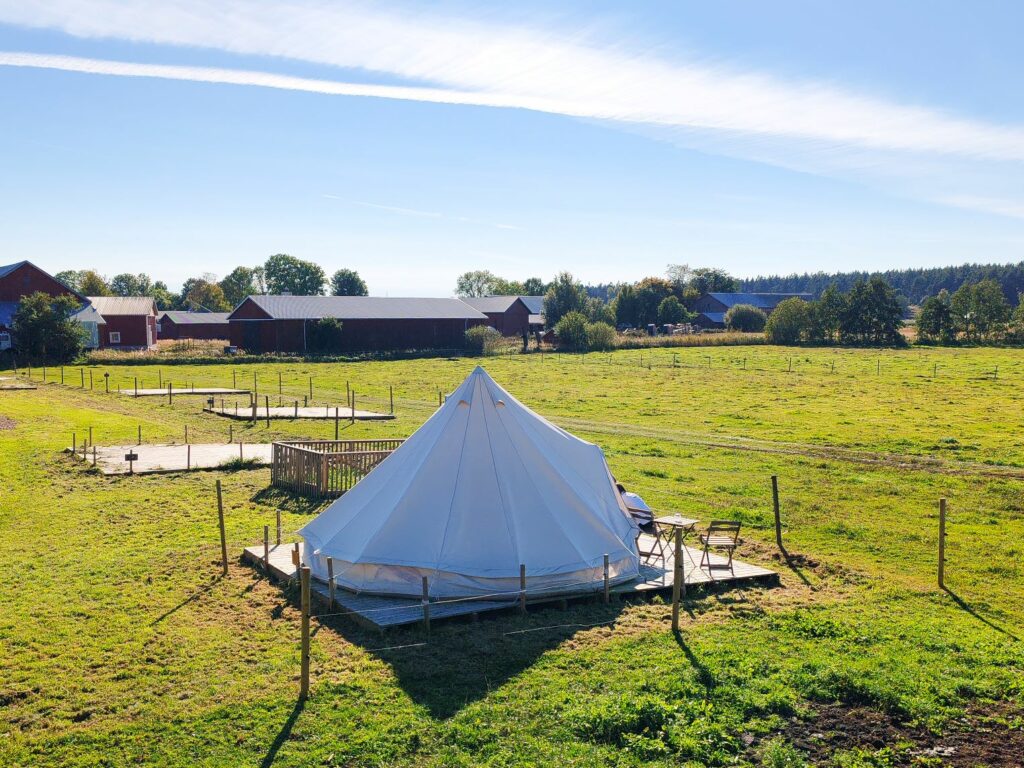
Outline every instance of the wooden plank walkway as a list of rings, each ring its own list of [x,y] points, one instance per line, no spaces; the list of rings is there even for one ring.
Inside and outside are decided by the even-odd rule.
[[[180,388],[172,387],[170,393],[173,397],[193,395],[248,395],[250,390],[229,388],[209,387],[186,387]],[[132,388],[121,388],[121,394],[131,397],[166,397],[169,393],[167,388],[140,388],[136,390]]]
[[[308,419],[331,420],[337,418],[342,421],[349,421],[353,419],[361,421],[376,420],[391,420],[396,417],[392,414],[385,414],[357,409],[353,412],[350,407],[318,406],[269,406],[269,419]],[[251,405],[239,404],[210,407],[204,407],[204,412],[240,420],[251,420],[253,412]],[[256,420],[264,420],[268,418],[268,410],[266,406],[257,406],[256,411]]]
[[[272,444],[248,443],[214,444],[159,444],[95,446],[96,452],[95,457],[96,465],[104,475],[129,475],[129,464],[124,458],[127,453],[134,452],[140,458],[132,463],[133,474],[149,474],[179,472],[216,469],[227,462],[241,458],[269,465],[271,460]],[[93,447],[89,446],[83,455],[82,448],[74,456],[91,464],[93,460]],[[71,452],[70,446],[66,451]]]
[[[310,588],[324,606],[324,613],[344,613],[366,626],[379,629],[418,623],[423,620],[423,607],[420,599],[361,595],[339,587],[335,589],[335,607],[329,607],[329,591],[327,583],[313,577]],[[711,555],[712,568],[700,567],[701,550],[684,546],[686,586],[713,584],[738,585],[756,583],[771,585],[778,584],[778,574],[768,569],[734,560],[732,571],[726,566],[727,558],[715,554]],[[642,564],[640,579],[611,586],[611,592],[620,595],[638,594],[672,588],[674,576],[673,560],[670,556],[665,562],[658,558]],[[430,603],[430,621],[495,611],[514,609],[518,604],[518,599],[508,600],[473,600]],[[269,573],[274,579],[287,581],[296,577],[297,571],[292,559],[294,543],[269,546]],[[531,605],[600,594],[600,584],[591,592],[563,594],[532,598],[527,594],[527,603]],[[261,544],[245,548],[242,559],[262,568],[265,550]],[[305,544],[299,542],[300,559]]]

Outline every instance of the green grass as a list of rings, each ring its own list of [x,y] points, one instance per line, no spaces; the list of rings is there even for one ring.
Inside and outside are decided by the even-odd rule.
[[[297,708],[298,616],[289,596],[234,560],[281,508],[286,533],[300,527],[317,505],[266,489],[269,470],[247,468],[180,475],[104,478],[58,453],[92,426],[97,444],[134,442],[140,423],[145,441],[182,441],[185,423],[194,442],[227,440],[228,424],[248,443],[284,436],[331,437],[334,422],[280,421],[251,425],[200,413],[204,398],[134,399],[70,386],[0,393],[0,413],[16,423],[0,433],[0,660],[0,765],[356,765],[800,765],[811,760],[789,744],[791,729],[829,703],[871,711],[942,734],[969,705],[981,712],[1019,704],[1024,673],[1024,471],[1024,353],[1010,350],[849,351],[761,347],[642,352],[597,355],[247,366],[235,369],[238,385],[249,385],[255,370],[260,391],[289,403],[307,393],[312,375],[315,404],[344,403],[346,381],[357,393],[357,407],[387,409],[391,384],[398,418],[392,422],[341,424],[343,438],[408,435],[436,408],[438,389],[448,392],[479,362],[528,406],[604,448],[615,475],[658,508],[743,520],[745,542],[738,557],[780,569],[783,587],[692,595],[680,637],[672,636],[665,602],[579,606],[435,627],[428,643],[417,628],[377,636],[335,618],[314,625],[312,697]],[[230,386],[232,365],[164,366],[163,383]],[[948,594],[936,589],[937,499],[949,498]],[[213,483],[223,481],[232,568],[221,580]],[[108,371],[113,386],[156,385],[156,366],[94,368],[97,385]],[[790,566],[774,552],[769,478],[778,474]],[[890,755],[872,745],[836,754],[834,765],[893,765],[901,744]]]

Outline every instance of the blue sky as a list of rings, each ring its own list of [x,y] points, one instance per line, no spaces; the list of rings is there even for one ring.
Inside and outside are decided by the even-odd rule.
[[[868,2],[566,3],[553,10],[550,3],[348,3],[323,0],[237,1],[0,0],[0,109],[2,262],[29,258],[47,270],[94,267],[107,274],[143,271],[174,286],[194,275],[256,264],[277,251],[361,272],[375,295],[448,295],[461,271],[484,267],[507,277],[550,276],[565,268],[587,282],[630,280],[663,272],[667,263],[722,267],[737,275],[1024,260],[1024,52],[1015,36],[1024,25],[1024,6],[1010,2]]]

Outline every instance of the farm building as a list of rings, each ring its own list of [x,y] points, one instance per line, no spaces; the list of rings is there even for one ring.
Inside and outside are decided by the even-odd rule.
[[[159,314],[157,325],[157,331],[159,339],[229,339],[228,313],[177,311],[165,311]]]
[[[69,295],[84,303],[86,299],[47,273],[28,261],[22,261],[11,265],[0,266],[0,338],[0,345],[10,345],[9,335],[12,319],[23,297],[38,292],[42,292],[55,297],[63,295]]]
[[[531,309],[524,299],[536,297],[504,296],[487,296],[483,297],[462,298],[463,301],[487,316],[490,324],[504,336],[520,336],[530,331],[530,323]]]
[[[97,323],[99,348],[140,349],[148,349],[154,346],[157,338],[156,325],[157,312],[155,301],[149,297],[86,297],[90,305],[77,315],[80,321]]]
[[[486,315],[455,298],[401,298],[354,296],[280,296],[254,295],[246,298],[228,317],[231,344],[254,353],[311,351],[310,338],[316,331],[314,324],[324,318],[334,318],[342,323],[339,352],[352,352],[407,349],[462,348],[466,329],[488,323]]]
[[[528,320],[531,332],[536,331],[543,330],[545,324],[544,313],[544,296],[519,296],[520,300],[526,305],[530,313]]]
[[[742,304],[751,305],[762,310],[766,315],[771,313],[779,303],[790,298],[797,298],[807,301],[813,300],[813,295],[805,293],[706,293],[696,300],[693,309],[698,315],[693,324],[703,328],[725,328],[725,315],[731,307]]]
[[[341,588],[373,594],[421,597],[427,578],[430,597],[475,597],[500,593],[514,594],[521,586],[521,567],[525,566],[530,590],[537,594],[582,593],[601,588],[605,566],[613,583],[639,577],[638,530],[616,489],[601,449],[558,428],[512,397],[478,366],[426,423],[345,494],[299,531],[314,575],[326,581],[330,557],[335,581]]]

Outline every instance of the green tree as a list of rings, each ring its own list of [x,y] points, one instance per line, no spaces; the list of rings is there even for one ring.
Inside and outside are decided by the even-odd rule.
[[[348,269],[339,269],[331,276],[331,294],[337,296],[364,296],[368,295],[368,289],[365,282],[356,271]]]
[[[128,273],[121,273],[113,277],[110,281],[109,286],[112,293],[116,296],[126,297],[133,296],[150,296],[153,288],[152,282],[148,275],[142,273],[135,275]]]
[[[543,296],[547,289],[547,286],[541,278],[535,277],[531,277],[523,282],[523,295],[532,296]]]
[[[697,268],[692,270],[688,286],[699,295],[712,292],[727,293],[737,292],[740,286],[738,281],[722,269],[714,268]]]
[[[264,266],[265,278],[269,292],[274,295],[287,294],[301,296],[323,295],[326,277],[322,268],[313,262],[305,261],[287,254],[276,254],[268,258]]]
[[[237,266],[218,283],[228,303],[233,307],[237,306],[247,297],[251,295],[257,295],[262,292],[257,288],[255,269],[243,266]]]
[[[813,304],[813,318],[815,329],[814,335],[822,341],[833,342],[838,341],[843,314],[846,308],[847,300],[835,283],[830,283],[822,293],[818,301]]]
[[[655,277],[647,277],[634,284],[637,305],[636,316],[636,325],[641,326],[659,322],[659,309],[663,301],[673,294],[673,285],[667,279]]]
[[[677,296],[671,295],[662,300],[658,307],[657,314],[659,324],[677,324],[683,322],[687,316],[687,311]]]
[[[524,284],[520,282],[499,277],[496,277],[492,292],[492,295],[513,296],[526,295]]]
[[[496,275],[487,270],[477,270],[464,273],[457,278],[456,287],[456,295],[461,297],[472,298],[494,295],[494,291],[499,279]]]
[[[204,275],[203,277],[187,279],[183,286],[178,304],[181,309],[192,311],[225,312],[232,308],[225,297],[222,289],[217,283],[212,281],[212,275]]]
[[[575,351],[581,351],[586,349],[588,345],[588,324],[586,316],[581,312],[573,310],[566,313],[560,317],[554,328],[559,345]]]
[[[316,354],[339,354],[343,348],[343,323],[335,317],[325,317],[309,323],[306,329],[307,349]]]
[[[902,311],[894,289],[878,276],[870,278],[867,282],[857,281],[847,295],[846,306],[841,318],[840,333],[841,340],[846,344],[884,346],[898,346],[905,343],[900,331],[902,324]]]
[[[1016,342],[1019,343],[1024,342],[1024,294],[1018,294],[1018,303],[1012,315],[1010,324],[1012,333]]]
[[[621,287],[613,303],[613,308],[617,325],[637,326],[638,307],[639,303],[635,291],[632,285],[627,284]]]
[[[809,308],[808,303],[798,298],[792,298],[781,301],[768,317],[765,327],[766,338],[773,344],[790,345],[799,343],[805,336],[809,322]]]
[[[956,328],[963,333],[968,341],[989,340],[997,340],[1003,337],[1012,311],[999,284],[995,280],[987,279],[974,284],[965,284],[954,293],[950,301],[951,310]]]
[[[100,274],[93,270],[84,270],[79,273],[78,284],[78,292],[85,296],[111,296],[112,292],[106,280]]]
[[[587,325],[587,343],[588,349],[595,351],[608,351],[613,349],[615,345],[616,333],[615,328],[611,325],[605,322],[595,322]]]
[[[77,270],[65,270],[58,272],[54,275],[55,279],[74,291],[81,293],[80,287],[81,283],[81,272]]]
[[[762,310],[749,304],[738,304],[729,308],[724,317],[726,327],[730,330],[744,332],[759,332],[765,329],[767,317]]]
[[[588,296],[583,311],[590,323],[604,323],[614,325],[615,321],[615,315],[612,306],[608,304],[599,298],[592,296]]]
[[[153,285],[150,295],[156,303],[158,310],[162,311],[171,309],[175,306],[176,298],[163,281],[156,281]]]
[[[558,274],[545,295],[544,308],[545,322],[549,328],[555,327],[560,319],[570,312],[578,312],[582,314],[586,311],[588,297],[584,288],[569,272],[563,272]]]
[[[12,318],[12,337],[18,353],[29,359],[41,362],[66,363],[74,360],[83,352],[86,336],[85,328],[71,316],[79,309],[79,301],[68,295],[53,297],[41,291],[22,298]]]
[[[917,337],[920,341],[950,343],[955,340],[956,330],[952,310],[950,297],[948,291],[942,290],[938,295],[925,298],[921,305],[915,322]]]

